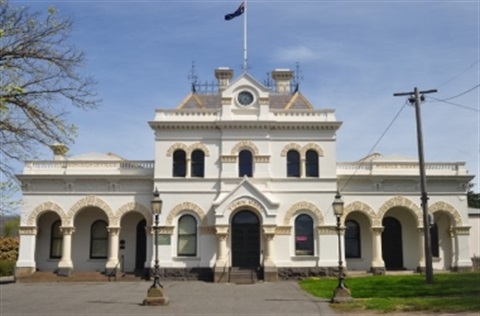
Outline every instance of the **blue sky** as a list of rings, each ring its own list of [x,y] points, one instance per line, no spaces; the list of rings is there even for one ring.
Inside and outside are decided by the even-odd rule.
[[[428,95],[422,109],[425,155],[426,161],[466,161],[470,174],[479,175],[480,46],[479,37],[480,3],[476,1],[264,1],[249,0],[247,5],[249,73],[262,82],[267,78],[267,73],[276,68],[294,68],[299,63],[303,78],[299,88],[316,108],[335,108],[338,119],[344,122],[338,133],[337,154],[338,161],[355,161],[368,154],[405,103],[406,97],[393,97],[393,93],[413,91],[414,86],[421,90],[438,89],[438,93]],[[104,103],[99,109],[84,112],[72,109],[69,119],[79,127],[79,136],[69,151],[74,155],[89,152],[113,152],[128,159],[150,160],[154,157],[153,134],[146,122],[153,119],[155,108],[174,108],[190,91],[188,74],[194,61],[199,81],[214,81],[213,69],[224,66],[234,69],[236,77],[241,73],[243,41],[243,17],[225,22],[223,16],[234,11],[242,1],[181,1],[65,1],[10,1],[43,12],[53,3],[60,13],[74,16],[75,20],[71,41],[86,54],[88,62],[84,70],[99,82],[97,90]],[[417,157],[416,129],[414,107],[406,106],[373,151],[388,155],[403,155]],[[441,101],[458,95],[471,89],[470,93],[445,101]],[[40,158],[51,159],[51,154],[45,151]],[[480,179],[475,179],[476,190]]]

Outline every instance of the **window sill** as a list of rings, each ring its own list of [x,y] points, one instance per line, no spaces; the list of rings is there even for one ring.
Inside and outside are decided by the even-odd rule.
[[[293,261],[305,261],[318,260],[319,258],[318,256],[310,255],[299,255],[297,256],[292,256],[291,259]]]
[[[171,260],[175,261],[200,261],[201,259],[200,257],[194,256],[179,256],[171,258],[173,259]]]

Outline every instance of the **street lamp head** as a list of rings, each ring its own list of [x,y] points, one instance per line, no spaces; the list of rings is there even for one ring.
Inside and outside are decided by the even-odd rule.
[[[344,209],[344,202],[339,192],[337,191],[335,198],[332,204],[333,210],[335,215],[340,217],[341,216],[343,215]]]
[[[156,187],[154,193],[153,191],[154,197],[151,201],[151,207],[153,214],[157,215],[161,213],[163,201],[160,199],[158,191]]]

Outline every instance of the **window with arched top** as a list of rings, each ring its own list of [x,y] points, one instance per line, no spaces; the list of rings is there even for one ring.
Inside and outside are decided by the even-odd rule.
[[[300,155],[298,151],[294,150],[289,150],[287,153],[287,177],[300,177]]]
[[[195,150],[192,152],[191,161],[191,176],[194,177],[204,177],[204,165],[205,155],[203,151],[201,150]]]
[[[186,177],[186,154],[184,150],[176,150],[173,154],[173,177]]]
[[[183,215],[178,222],[178,243],[177,250],[178,256],[197,256],[197,222],[195,218],[191,215]]]
[[[95,259],[106,259],[108,254],[108,236],[107,223],[102,220],[98,220],[93,223],[91,227],[90,250],[90,258]]]
[[[306,152],[305,163],[306,163],[305,168],[305,173],[306,177],[318,177],[319,175],[319,158],[318,153],[314,150],[309,150]]]
[[[52,224],[51,229],[50,253],[50,258],[55,259],[57,259],[62,257],[63,235],[60,229],[61,223],[59,219]]]
[[[313,221],[312,217],[306,214],[302,214],[297,216],[295,220],[295,255],[314,255],[314,234]]]
[[[247,176],[248,177],[252,177],[253,175],[253,157],[252,153],[248,150],[243,150],[239,152],[239,166],[238,164],[239,170],[239,177]]]
[[[345,223],[346,228],[345,233],[345,254],[346,258],[361,258],[361,248],[360,229],[360,225],[354,220],[347,220]]]

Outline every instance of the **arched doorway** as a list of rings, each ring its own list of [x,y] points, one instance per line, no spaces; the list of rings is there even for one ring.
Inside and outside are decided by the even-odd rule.
[[[260,266],[260,223],[258,218],[252,211],[241,211],[234,215],[232,222],[232,234],[231,238],[232,260],[232,267],[252,268],[256,268]]]
[[[144,219],[137,224],[136,231],[136,245],[135,268],[135,272],[140,274],[144,272],[146,257],[146,220]]]
[[[385,268],[388,270],[404,270],[403,259],[402,227],[400,221],[393,217],[385,217],[382,222],[384,229],[382,233],[382,247],[383,259],[385,263]]]

